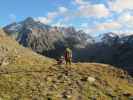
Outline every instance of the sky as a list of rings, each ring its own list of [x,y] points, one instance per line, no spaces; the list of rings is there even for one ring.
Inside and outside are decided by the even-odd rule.
[[[0,0],[0,26],[2,27],[9,24],[13,22],[18,22],[23,20],[28,17],[32,17],[37,21],[42,22],[42,23],[54,26],[61,26],[65,27],[72,26],[79,30],[80,29],[84,30],[85,32],[93,35],[97,35],[103,33],[110,32],[114,32],[118,34],[127,34],[125,35],[133,34],[133,0]]]

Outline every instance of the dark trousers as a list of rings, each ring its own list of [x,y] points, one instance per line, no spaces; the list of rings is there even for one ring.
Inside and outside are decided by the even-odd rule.
[[[67,64],[71,65],[72,61],[71,58],[67,59],[66,60],[66,64],[69,65]]]

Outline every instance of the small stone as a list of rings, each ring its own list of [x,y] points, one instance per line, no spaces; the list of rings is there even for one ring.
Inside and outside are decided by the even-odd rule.
[[[2,66],[6,66],[10,64],[9,63],[8,61],[3,61],[2,64]]]
[[[131,97],[131,93],[125,92],[124,91],[123,96],[129,97],[130,95]]]
[[[93,77],[88,77],[88,79],[86,79],[90,82],[88,83],[93,83],[97,80]]]
[[[106,94],[111,97],[115,97],[115,96],[112,89],[110,88],[109,88],[106,90]]]

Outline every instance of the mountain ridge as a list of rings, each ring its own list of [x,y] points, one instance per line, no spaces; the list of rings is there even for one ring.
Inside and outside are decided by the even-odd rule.
[[[34,20],[33,18],[29,17],[23,21],[9,25],[5,27],[4,26],[4,31],[8,33],[8,35],[13,36],[22,45],[33,50],[34,51],[42,55],[53,58],[58,58],[63,55],[64,55],[65,48],[68,47],[72,49],[73,53],[73,58],[74,62],[93,62],[110,64],[124,69],[128,71],[131,75],[133,72],[133,67],[132,69],[133,63],[132,61],[133,57],[133,47],[132,49],[133,43],[133,39],[132,35],[118,35],[115,33],[110,32],[108,33],[102,34],[102,35],[98,37],[98,42],[93,36],[89,35],[82,31],[83,30],[78,31],[73,27],[52,27],[48,25],[46,25]],[[14,31],[11,29],[15,28]]]
[[[83,48],[87,45],[88,41],[87,40],[88,38],[93,42],[92,38],[90,37],[82,31],[78,31],[73,27],[67,27],[69,28],[61,27],[51,27],[48,25],[46,25],[34,20],[33,18],[29,17],[23,21],[19,22],[14,25],[14,24],[9,25],[3,28],[8,34],[9,35],[16,38],[17,41],[21,44],[26,47],[32,48],[33,50],[39,53],[44,54],[49,50],[53,51],[54,50],[58,51],[59,49],[65,49],[66,47],[77,48]],[[59,53],[61,51],[57,52]],[[14,27],[14,31],[13,29]],[[13,35],[15,36],[12,36]],[[47,56],[47,53],[46,54]]]

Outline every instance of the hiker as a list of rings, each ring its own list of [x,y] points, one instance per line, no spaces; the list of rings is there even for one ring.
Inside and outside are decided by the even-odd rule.
[[[57,61],[57,64],[60,65],[65,63],[64,58],[62,55]]]
[[[72,52],[70,48],[66,48],[65,55],[64,55],[66,63],[67,66],[68,64],[71,65],[72,61]]]

